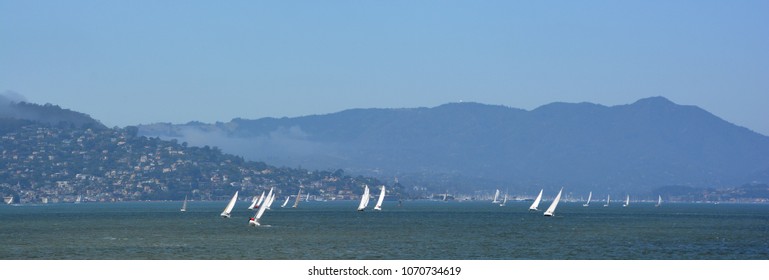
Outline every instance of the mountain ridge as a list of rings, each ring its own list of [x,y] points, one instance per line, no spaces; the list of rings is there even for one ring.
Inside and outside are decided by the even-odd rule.
[[[641,99],[631,104],[611,106],[589,103],[550,103],[529,111],[511,107],[468,102],[443,104],[432,108],[378,109],[352,109],[329,114],[290,118],[234,119],[227,123],[183,125],[159,124],[140,127],[140,134],[188,141],[193,145],[216,145],[229,152],[280,165],[325,168],[339,167],[356,173],[383,178],[397,176],[404,182],[412,178],[423,178],[410,183],[440,187],[446,184],[457,184],[457,188],[489,188],[495,186],[531,190],[544,186],[567,186],[576,191],[591,189],[607,189],[622,192],[635,192],[648,190],[664,185],[685,185],[699,187],[717,186],[767,180],[769,165],[769,138],[743,127],[736,126],[696,106],[675,104],[663,96]],[[435,176],[435,182],[423,179]],[[456,182],[439,178],[453,178]]]

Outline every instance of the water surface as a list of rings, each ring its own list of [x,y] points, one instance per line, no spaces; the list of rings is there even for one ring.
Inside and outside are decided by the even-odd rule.
[[[189,202],[187,212],[179,212],[180,202],[142,202],[59,204],[0,206],[0,259],[103,259],[126,260],[159,259],[264,259],[287,260],[337,259],[392,260],[426,260],[439,259],[460,260],[527,259],[544,260],[597,259],[601,260],[692,259],[769,259],[769,204],[703,204],[669,203],[657,208],[651,203],[636,203],[627,208],[620,205],[582,207],[581,203],[560,202],[555,217],[543,217],[542,212],[532,213],[528,211],[529,202],[508,202],[504,208],[486,201],[459,202],[405,201],[400,208],[396,202],[385,202],[383,211],[356,212],[357,201],[302,202],[297,209],[275,206],[262,217],[263,227],[254,228],[247,225],[251,212],[246,202],[238,202],[230,220],[218,217],[227,201],[215,202]]]

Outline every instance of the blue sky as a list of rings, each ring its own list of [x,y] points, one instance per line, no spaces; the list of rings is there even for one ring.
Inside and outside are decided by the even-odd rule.
[[[351,108],[431,107],[450,102],[471,101],[530,109],[553,102],[591,102],[609,106],[627,104],[648,96],[664,96],[679,104],[699,106],[731,122],[769,136],[769,22],[769,1],[142,1],[26,1],[0,0],[0,93],[23,96],[29,102],[54,104],[91,115],[111,127],[159,122],[228,121],[233,118],[287,117],[330,113]]]

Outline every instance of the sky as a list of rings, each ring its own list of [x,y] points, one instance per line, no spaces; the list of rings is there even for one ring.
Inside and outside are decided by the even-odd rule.
[[[531,110],[552,102],[590,102],[609,106],[627,104],[649,96],[663,96],[678,104],[698,106],[732,123],[769,136],[769,36],[769,1],[428,1],[202,1],[0,0],[0,94],[39,104],[49,103],[88,114],[110,127],[163,122],[226,122],[234,118],[291,117],[332,113],[353,108],[395,108],[432,107],[451,102],[470,101]]]

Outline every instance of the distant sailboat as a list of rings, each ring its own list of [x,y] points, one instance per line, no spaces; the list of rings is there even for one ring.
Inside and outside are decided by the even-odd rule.
[[[286,206],[290,199],[290,196],[286,196],[286,199],[282,205],[281,208],[284,208]]]
[[[492,203],[497,204],[499,203],[498,198],[500,194],[500,190],[498,189],[496,189],[496,190],[493,201],[492,202]]]
[[[591,199],[592,197],[592,191],[591,193],[590,191],[589,196],[586,203],[582,205],[585,207],[588,207]]]
[[[299,192],[297,194],[294,205],[293,204],[292,208],[297,208],[300,200],[301,198],[301,188],[300,186]]]
[[[607,197],[606,204],[602,205],[605,207],[608,207],[610,203],[610,195],[607,195]]]
[[[238,191],[236,191],[236,192],[233,196],[228,204],[224,210],[220,215],[221,217],[226,218],[230,218],[231,216],[231,212],[235,205],[237,200],[238,195]]]
[[[508,196],[506,192],[503,199],[503,202],[499,205],[501,206],[505,206],[507,201]]]
[[[381,208],[385,195],[386,191],[385,190],[385,186],[381,186],[381,190],[377,203],[374,208],[374,210],[379,210],[379,211],[383,210]]]
[[[541,200],[543,193],[543,189],[542,189],[536,198],[531,206],[530,206],[529,210],[532,211],[538,211],[538,208],[537,208]]]
[[[255,215],[255,216],[249,219],[249,225],[254,227],[262,225],[258,222],[264,213],[266,209],[268,209],[270,204],[271,204],[274,199],[274,195],[268,195],[264,202],[262,208],[261,206]]]
[[[82,196],[80,195],[79,194],[74,203],[78,204],[81,203],[82,199]]]
[[[623,206],[623,207],[627,207],[629,204],[629,195],[627,195],[625,203]]]
[[[448,195],[447,190],[443,197],[443,201],[447,201],[447,199]]]
[[[658,201],[656,205],[654,206],[656,207],[660,207],[662,201],[661,196],[660,194],[658,197]]]
[[[357,209],[357,211],[365,211],[363,210],[367,207],[369,199],[369,189],[367,185],[365,185],[364,192],[361,197],[361,201]]]
[[[276,197],[276,193],[273,193],[272,197],[268,206],[268,209],[271,209],[271,206],[273,202],[274,202]]]
[[[275,193],[273,193],[274,189],[274,187],[270,189],[270,190],[267,197],[263,203],[260,207],[263,207],[269,210],[270,209],[275,197]]]
[[[9,205],[14,203],[14,197],[12,196],[7,196],[5,197],[4,198],[4,202]]]
[[[259,197],[254,196],[252,200],[252,202],[248,208],[250,210],[254,209],[259,207],[259,206],[262,202],[265,196],[265,192],[263,191]]]
[[[185,198],[181,209],[179,210],[182,212],[186,212],[187,204],[187,195],[185,195]]]
[[[550,206],[546,211],[544,214],[544,216],[553,216],[556,208],[561,196],[563,188],[561,188],[555,199]]]

